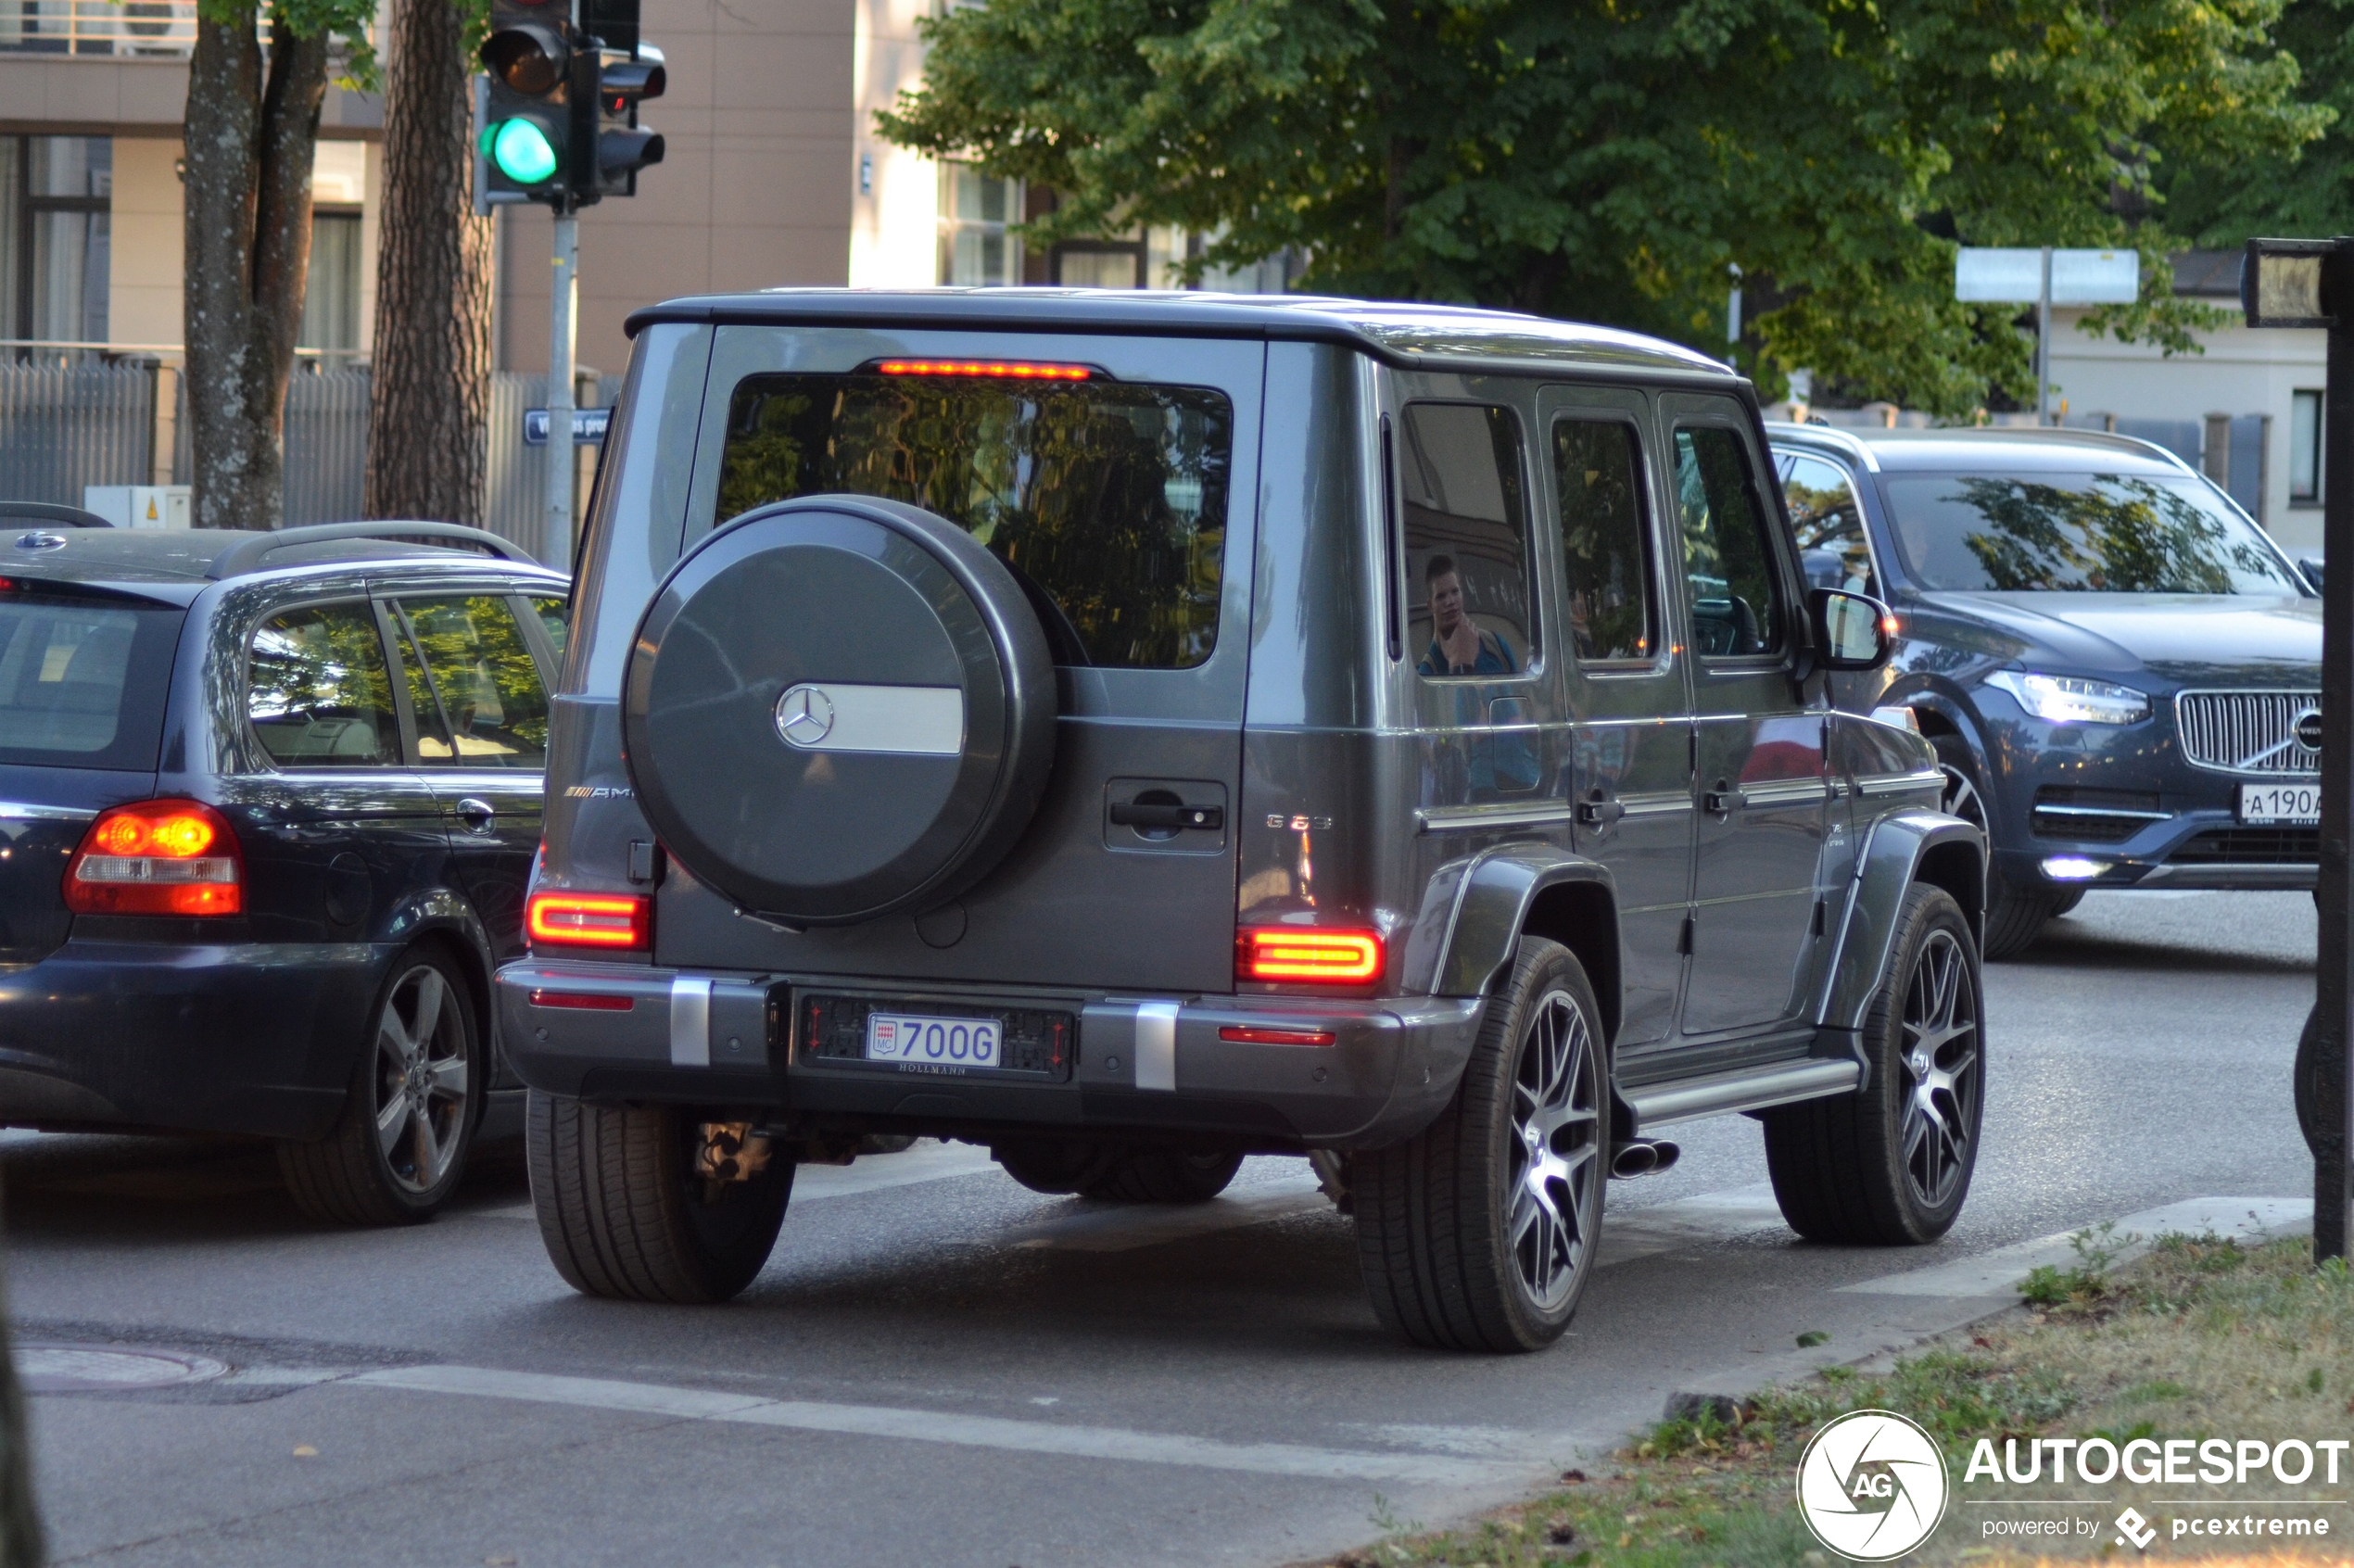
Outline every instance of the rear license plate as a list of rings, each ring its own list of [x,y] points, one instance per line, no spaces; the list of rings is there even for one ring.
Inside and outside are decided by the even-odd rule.
[[[2238,819],[2242,824],[2266,826],[2317,826],[2319,822],[2319,783],[2296,784],[2243,784],[2239,787]]]
[[[865,1056],[871,1061],[993,1069],[1001,1065],[1002,1031],[997,1020],[983,1018],[888,1014],[878,1011],[867,1015]]]

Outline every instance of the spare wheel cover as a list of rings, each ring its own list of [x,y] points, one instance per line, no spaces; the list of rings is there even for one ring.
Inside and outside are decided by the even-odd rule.
[[[842,925],[939,903],[968,887],[1001,860],[1032,816],[1051,767],[1056,704],[1055,668],[1036,617],[1009,570],[960,527],[910,505],[860,496],[803,497],[751,512],[708,537],[669,573],[640,624],[626,674],[622,720],[628,771],[650,823],[683,866],[745,909],[801,925]]]

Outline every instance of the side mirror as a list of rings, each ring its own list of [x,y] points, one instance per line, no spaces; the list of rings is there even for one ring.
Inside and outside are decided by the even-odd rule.
[[[1867,671],[1883,666],[1893,652],[1895,641],[1892,617],[1885,605],[1871,597],[1845,590],[1820,588],[1811,590],[1808,602],[1814,641],[1821,668],[1835,671]]]
[[[2315,554],[2297,557],[2296,564],[2302,575],[2310,584],[2316,594],[2322,592],[2324,559]]]

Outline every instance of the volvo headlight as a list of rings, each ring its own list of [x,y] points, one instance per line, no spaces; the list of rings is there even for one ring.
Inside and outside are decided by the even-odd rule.
[[[2148,695],[2136,689],[2108,682],[2014,671],[1999,671],[1986,677],[1985,684],[2009,692],[2031,715],[2055,723],[2124,725],[2141,722],[2149,716],[2151,710]]]

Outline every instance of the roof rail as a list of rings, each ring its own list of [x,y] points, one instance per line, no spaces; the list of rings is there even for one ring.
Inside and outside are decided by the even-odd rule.
[[[221,580],[259,571],[267,556],[283,550],[342,539],[414,539],[443,540],[483,548],[508,561],[538,564],[535,559],[516,545],[485,530],[441,522],[390,520],[304,525],[259,532],[229,547],[213,560],[205,574],[209,579]]]
[[[111,527],[115,525],[108,519],[89,511],[66,505],[23,500],[0,500],[0,516],[21,517],[77,527]]]

